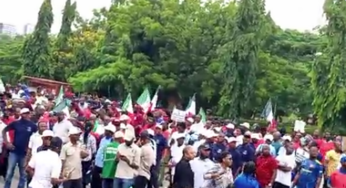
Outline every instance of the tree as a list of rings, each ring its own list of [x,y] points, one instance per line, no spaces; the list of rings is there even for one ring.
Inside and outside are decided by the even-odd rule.
[[[346,19],[344,10],[346,9],[346,2],[341,0],[326,0],[324,6],[324,10],[328,23],[324,31],[325,36],[328,40],[327,46],[323,49],[321,57],[318,57],[314,64],[312,71],[312,86],[314,97],[314,110],[317,115],[319,126],[324,129],[330,128],[339,129],[343,128],[346,122],[346,104],[345,106],[346,98],[346,79],[345,81],[346,73],[346,40],[345,42],[346,32],[345,28]],[[345,129],[342,130],[345,134]]]
[[[61,80],[65,81],[66,79],[66,75],[70,71],[69,66],[65,66],[70,63],[71,58],[71,48],[69,45],[68,41],[72,36],[73,35],[72,30],[72,23],[74,22],[76,14],[76,2],[72,3],[71,5],[71,0],[67,0],[63,11],[62,22],[61,28],[56,40],[55,45],[56,51],[55,49],[53,55],[55,66],[56,66],[55,70],[54,78],[57,80]]]
[[[250,100],[253,95],[256,81],[256,77],[259,60],[259,54],[262,42],[265,36],[263,30],[263,26],[265,23],[265,16],[264,1],[260,0],[241,0],[238,5],[238,9],[234,20],[229,21],[227,30],[225,37],[230,41],[223,46],[222,54],[224,62],[222,74],[224,74],[225,84],[222,90],[222,95],[220,101],[221,112],[224,114],[228,111],[228,116],[236,118],[245,112],[251,100]]]
[[[38,21],[35,27],[33,34],[28,37],[24,44],[22,53],[23,65],[24,74],[27,75],[41,77],[49,77],[53,75],[55,70],[51,63],[50,40],[49,34],[51,27],[53,23],[53,16],[52,9],[51,0],[45,0],[41,6],[38,16]]]

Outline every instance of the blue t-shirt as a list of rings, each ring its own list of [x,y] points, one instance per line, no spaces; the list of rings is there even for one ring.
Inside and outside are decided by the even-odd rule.
[[[9,151],[21,156],[25,156],[29,141],[31,135],[37,131],[37,126],[32,121],[23,119],[20,119],[9,124],[8,126],[8,130],[13,130],[14,132],[14,139],[13,141],[14,149],[15,150]]]
[[[156,159],[157,163],[155,164],[159,164],[160,160],[161,162],[163,151],[167,148],[168,144],[167,140],[162,134],[158,134],[154,136],[154,139],[156,143],[156,153],[157,151],[156,156],[157,154]]]
[[[323,165],[317,160],[305,159],[307,160],[302,161],[301,165],[300,174],[299,178],[298,179],[296,187],[299,188],[315,188],[316,186],[317,181],[323,174]]]
[[[241,154],[241,157],[243,162],[247,162],[254,161],[255,159],[255,150],[253,146],[249,144],[243,144],[237,147],[237,151]]]
[[[242,173],[243,174],[241,174],[235,179],[234,184],[234,188],[258,188],[260,187],[258,182],[253,176],[247,175],[246,175]]]
[[[227,151],[227,147],[225,143],[223,143],[217,142],[219,143],[215,143],[211,145],[211,151],[213,160],[217,160],[216,159],[223,151]]]

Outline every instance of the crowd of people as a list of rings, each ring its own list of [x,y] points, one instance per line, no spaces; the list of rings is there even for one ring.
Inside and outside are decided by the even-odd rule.
[[[291,188],[317,188],[324,187],[343,188],[346,184],[346,157],[342,150],[342,137],[332,136],[327,132],[322,135],[317,130],[311,135],[300,132],[286,133],[285,129],[266,129],[245,122],[237,125],[227,120],[202,122],[200,115],[188,116],[183,123],[171,121],[168,111],[161,109],[156,109],[144,114],[139,105],[135,105],[135,113],[130,115],[120,111],[117,102],[94,96],[83,95],[76,97],[69,92],[65,97],[72,101],[66,110],[53,110],[56,105],[56,97],[43,94],[39,88],[24,99],[20,94],[21,90],[20,86],[7,87],[7,91],[1,94],[1,114],[0,128],[2,132],[0,139],[1,145],[0,175],[4,177],[4,188],[18,187],[41,188],[61,187],[66,188],[84,188],[89,186],[93,188],[155,188],[162,187],[183,188]],[[19,184],[13,186],[12,182],[17,166],[19,170]]]

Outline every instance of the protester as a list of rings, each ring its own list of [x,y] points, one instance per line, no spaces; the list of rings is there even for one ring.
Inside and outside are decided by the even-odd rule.
[[[146,188],[147,185],[150,180],[150,176],[151,176],[150,170],[153,164],[154,164],[155,158],[156,153],[151,146],[150,141],[150,134],[148,129],[147,131],[143,131],[140,135],[140,160],[139,164],[138,174],[135,178],[134,184],[133,188]]]
[[[194,174],[194,188],[201,188],[203,185],[204,181],[204,177],[207,172],[214,166],[214,162],[209,158],[211,150],[210,146],[208,144],[204,144],[200,146],[199,147],[198,151],[199,156],[190,161],[191,168]]]
[[[318,154],[318,150],[317,146],[312,146],[309,151],[310,153],[310,158],[303,161],[302,162],[299,172],[296,174],[292,186],[297,186],[297,188],[315,188],[319,187],[322,179],[323,171],[323,166],[317,159]]]
[[[124,140],[125,142],[119,145],[117,154],[118,162],[117,168],[115,173],[114,184],[113,188],[126,188],[130,187],[134,184],[134,180],[137,174],[138,174],[138,170],[140,166],[140,158],[141,160],[140,148],[134,143],[135,137],[135,136],[132,131],[126,131],[124,136]]]
[[[182,153],[183,155],[180,161],[176,164],[175,169],[175,171],[173,179],[173,188],[179,188],[194,187],[194,174],[191,167],[190,162],[195,156],[195,153],[192,147],[191,146],[187,146],[183,149]]]
[[[120,144],[121,144],[124,137],[124,133],[120,131],[116,131],[118,132],[115,132],[114,136],[111,142],[105,147],[104,152],[103,163],[102,174],[101,178],[103,179],[102,182],[102,188],[113,188],[113,181],[117,167],[118,162],[117,158],[118,148]]]
[[[203,188],[231,188],[234,180],[233,179],[232,171],[230,167],[232,164],[232,156],[227,152],[229,151],[225,151],[217,155],[217,157],[216,164],[205,173],[204,178],[206,180],[208,180],[204,182]]]
[[[82,144],[79,141],[80,133],[82,132],[75,127],[69,129],[69,141],[64,145],[63,146],[61,152],[60,157],[62,161],[62,167],[63,177],[67,180],[63,182],[63,187],[66,188],[81,188],[83,187],[82,176],[82,158],[84,158],[88,157],[89,153],[84,149],[86,148],[82,148]]]
[[[4,188],[11,188],[11,184],[13,176],[15,171],[15,167],[18,165],[20,176],[19,182],[18,184],[18,188],[24,188],[26,183],[25,164],[25,159],[27,148],[31,135],[37,131],[37,127],[34,123],[30,121],[30,112],[28,108],[24,108],[20,110],[21,119],[14,121],[4,128],[2,132],[2,136],[9,152],[7,172],[6,173],[6,179]],[[12,143],[9,141],[6,133],[12,130],[14,134],[14,138]]]
[[[255,163],[251,161],[252,162],[245,163],[243,170],[243,173],[241,174],[235,179],[234,184],[234,188],[260,188],[260,186],[256,178],[255,177],[256,168]]]
[[[33,155],[28,164],[27,169],[28,174],[32,177],[32,179],[27,187],[32,188],[51,188],[55,185],[65,182],[65,179],[60,178],[62,167],[62,162],[59,156],[60,151],[62,146],[62,141],[59,137],[55,137],[50,140],[49,145],[47,149],[39,152],[37,154]],[[45,132],[44,136],[51,136],[51,134]]]
[[[330,177],[330,184],[338,186],[343,183],[339,180],[344,174],[344,155],[341,149],[340,138],[332,139],[326,132],[324,137],[317,131],[312,136],[302,131],[286,134],[279,122],[274,128],[262,127],[258,124],[240,123],[211,116],[211,111],[207,115],[188,113],[183,118],[175,119],[167,109],[148,108],[139,104],[133,104],[134,113],[126,112],[119,106],[119,102],[100,97],[82,94],[79,96],[69,93],[52,97],[41,95],[20,97],[27,93],[22,85],[17,92],[19,98],[13,100],[6,96],[5,108],[1,106],[4,114],[0,121],[4,146],[0,160],[0,175],[6,175],[5,187],[10,187],[15,167],[18,163],[20,176],[19,187],[24,187],[26,180],[30,188],[50,187],[75,188],[83,187],[100,188],[143,188],[141,187],[154,188],[170,186],[174,188],[225,188],[229,187],[250,188],[264,187],[285,188],[289,187],[306,188],[323,186],[322,172],[326,171],[326,177]],[[167,183],[165,176],[168,171],[170,181]],[[28,172],[25,178],[24,166]],[[275,130],[280,127],[280,132]]]

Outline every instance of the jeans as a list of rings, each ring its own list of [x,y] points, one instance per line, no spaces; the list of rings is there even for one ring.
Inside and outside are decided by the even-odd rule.
[[[18,188],[23,188],[25,187],[26,177],[24,166],[25,160],[25,154],[24,156],[18,155],[12,152],[9,153],[8,162],[8,166],[6,174],[5,183],[4,188],[11,188],[11,183],[14,175],[15,169],[15,168],[18,164],[20,177],[19,179]]]
[[[105,179],[105,177],[102,181],[102,188],[113,188],[113,179]]]
[[[118,178],[114,178],[113,184],[113,188],[128,188],[132,187],[134,183],[134,179],[128,179]]]

